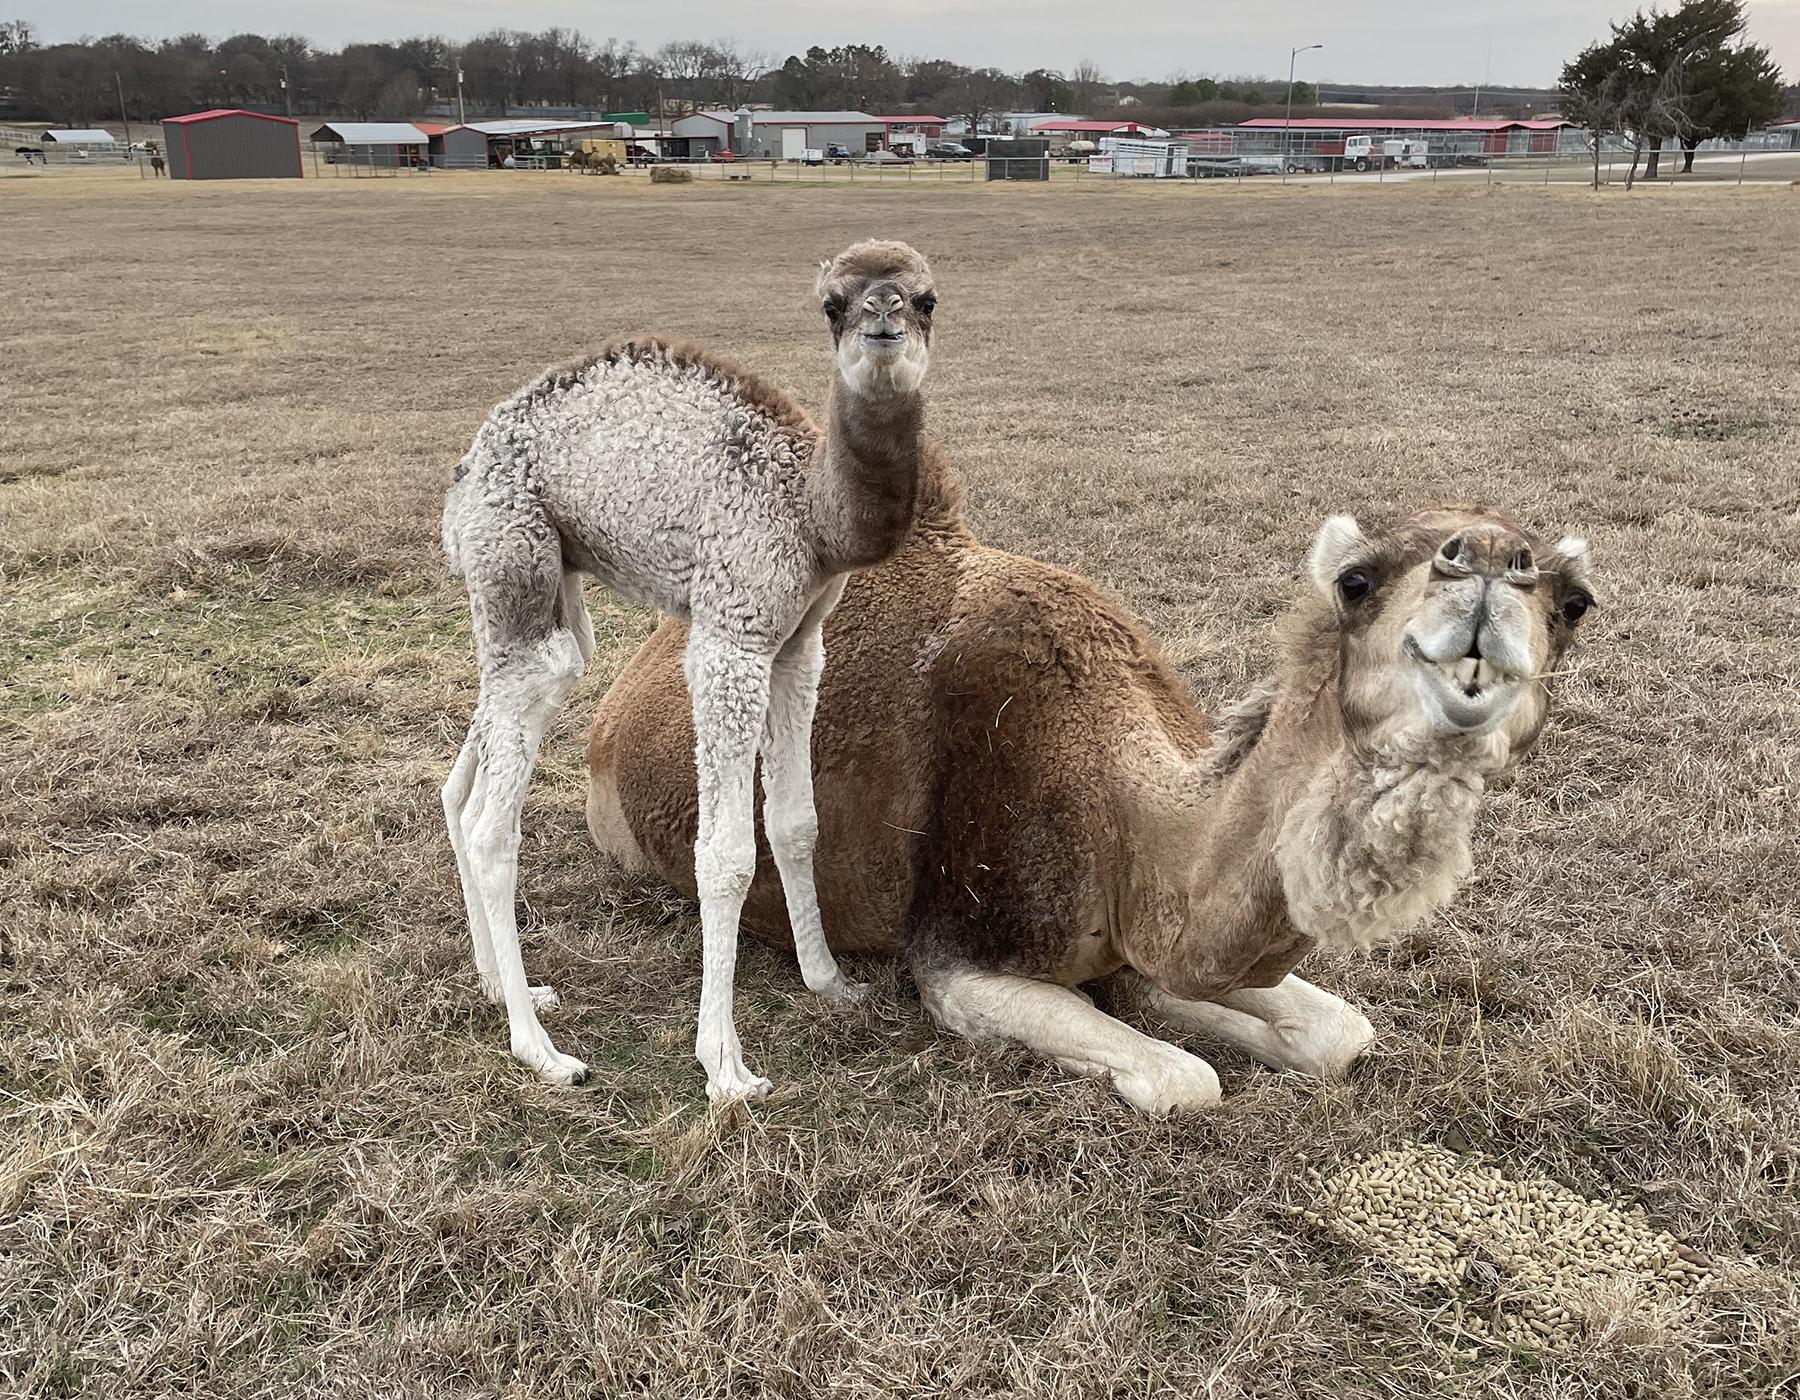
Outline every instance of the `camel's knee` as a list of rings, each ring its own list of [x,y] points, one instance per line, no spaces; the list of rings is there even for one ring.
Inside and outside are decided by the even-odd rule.
[[[702,901],[721,899],[740,904],[749,892],[755,874],[755,849],[753,837],[732,832],[714,832],[696,845],[695,858],[696,889]]]
[[[499,861],[516,859],[520,845],[520,834],[517,822],[497,818],[493,813],[484,813],[464,827],[464,838],[470,855],[479,865],[490,868]]]
[[[1014,1038],[1006,1029],[1017,1017],[1009,1014],[1010,1004],[1016,1002],[1021,990],[1011,984],[1013,979],[957,964],[943,965],[915,959],[913,970],[925,1009],[935,1024],[946,1032],[975,1041],[1001,1041]],[[1071,994],[1086,1000],[1084,993],[1071,990]]]
[[[817,848],[819,828],[816,811],[809,802],[805,806],[771,803],[765,815],[765,827],[771,849],[783,860],[811,860]]]

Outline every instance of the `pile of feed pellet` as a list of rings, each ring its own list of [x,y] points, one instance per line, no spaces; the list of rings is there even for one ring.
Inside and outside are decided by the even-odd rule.
[[[1513,1178],[1481,1162],[1432,1145],[1414,1144],[1362,1158],[1329,1177],[1309,1168],[1306,1175],[1317,1196],[1303,1218],[1413,1279],[1443,1286],[1455,1299],[1442,1320],[1468,1340],[1557,1349],[1578,1343],[1597,1305],[1610,1309],[1636,1302],[1689,1308],[1714,1276],[1712,1260],[1648,1225],[1641,1211],[1585,1197],[1543,1177]]]

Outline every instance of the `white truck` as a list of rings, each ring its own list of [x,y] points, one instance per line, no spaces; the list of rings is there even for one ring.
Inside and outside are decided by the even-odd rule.
[[[1341,158],[1344,166],[1360,171],[1385,168],[1427,168],[1429,163],[1428,143],[1421,139],[1382,138],[1366,135],[1346,137]]]

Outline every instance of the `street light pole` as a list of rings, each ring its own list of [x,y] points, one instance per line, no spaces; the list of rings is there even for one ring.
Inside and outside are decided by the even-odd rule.
[[[1290,55],[1290,70],[1286,98],[1286,114],[1284,120],[1283,165],[1283,175],[1285,181],[1287,167],[1291,162],[1291,121],[1293,100],[1295,65],[1298,52],[1321,49],[1325,46],[1321,43],[1291,48]]]
[[[279,83],[283,96],[285,116],[292,119],[292,99],[287,66],[284,62],[280,67],[280,76]]]
[[[129,151],[131,144],[131,134],[129,117],[126,108],[122,85],[122,79],[119,71],[115,69],[115,83],[117,92],[121,118],[124,127],[125,143]]]
[[[466,113],[464,105],[463,87],[464,77],[463,69],[459,57],[457,61],[456,72],[458,113],[459,125],[466,125]]]

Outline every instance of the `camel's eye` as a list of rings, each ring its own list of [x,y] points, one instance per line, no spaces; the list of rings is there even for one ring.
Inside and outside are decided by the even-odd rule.
[[[1356,603],[1368,595],[1372,588],[1373,582],[1369,574],[1363,569],[1351,569],[1340,575],[1337,581],[1337,589],[1340,596],[1346,603]]]
[[[822,310],[828,322],[834,326],[838,325],[843,317],[843,308],[837,301],[828,300],[823,303]]]
[[[1593,600],[1587,593],[1577,590],[1569,593],[1563,600],[1560,606],[1560,614],[1564,621],[1571,626],[1578,624],[1592,606]]]
[[[929,317],[934,313],[937,302],[934,292],[927,291],[913,298],[913,305],[922,315]]]

